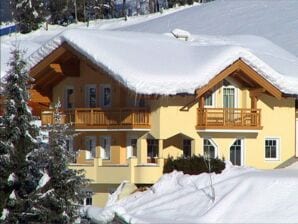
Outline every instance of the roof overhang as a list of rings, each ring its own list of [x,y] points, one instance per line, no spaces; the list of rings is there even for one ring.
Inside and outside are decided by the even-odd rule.
[[[202,96],[207,92],[213,88],[220,82],[229,76],[236,73],[239,73],[238,78],[252,86],[254,82],[255,83],[260,86],[256,89],[263,89],[270,94],[276,98],[280,100],[282,98],[283,94],[279,89],[272,84],[248,65],[242,60],[239,57],[239,59],[215,76],[204,86],[196,90],[197,99],[198,98]]]

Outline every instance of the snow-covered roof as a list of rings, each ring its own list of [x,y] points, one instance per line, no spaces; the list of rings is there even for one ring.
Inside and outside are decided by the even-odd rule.
[[[271,41],[295,55],[298,56],[298,0],[271,1],[265,0],[217,0],[208,3],[199,5],[189,8],[158,18],[153,19],[129,26],[116,28],[117,30],[127,31],[157,33],[168,33],[177,28],[189,31],[192,34],[223,35],[254,35],[261,36]]]
[[[213,77],[240,58],[284,93],[293,94],[298,94],[298,59],[294,56],[274,44],[266,39],[254,36],[232,36],[228,37],[192,36],[191,41],[182,41],[167,35],[126,32],[72,29],[64,32],[59,36],[46,43],[29,57],[29,63],[32,68],[34,66],[62,44],[66,42],[79,52],[88,58],[92,62],[105,70],[112,76],[126,86],[136,92],[146,94],[163,94],[194,93],[195,89],[199,88],[209,82]]]
[[[35,66],[40,61],[65,42],[72,46],[73,48],[85,56],[91,61],[104,69],[117,80],[131,89],[139,93],[148,94],[163,94],[192,93],[198,88],[208,83],[213,77],[240,58],[253,68],[264,77],[283,92],[290,94],[298,94],[298,59],[294,56],[274,44],[266,39],[254,36],[237,36],[223,37],[201,36],[192,36],[191,41],[182,41],[167,35],[126,32],[89,30],[74,29],[63,32],[60,36],[56,37],[48,42],[32,54],[29,58],[29,63],[31,67]]]

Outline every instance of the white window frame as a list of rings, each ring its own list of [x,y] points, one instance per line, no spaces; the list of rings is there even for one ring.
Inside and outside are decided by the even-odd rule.
[[[238,92],[238,88],[232,85],[227,85],[229,86],[223,86],[222,91],[222,106],[224,109],[224,89],[234,89],[234,95],[235,93],[234,97],[234,101],[235,105],[234,105],[235,107],[233,108],[239,108],[238,101],[239,94]]]
[[[90,94],[89,89],[94,88],[95,88],[95,108],[97,105],[97,97],[98,99],[97,94],[98,96],[97,92],[97,88],[96,84],[87,84],[85,87],[85,106],[88,108],[92,107],[90,105]]]
[[[219,157],[218,152],[218,147],[214,140],[212,138],[208,137],[204,137],[203,140],[203,156],[204,154],[204,145],[205,147],[204,142],[205,139],[210,141],[210,142],[214,148],[215,150],[215,158],[218,158]]]
[[[94,159],[94,158],[96,155],[96,136],[85,136],[85,144],[86,150],[85,159],[87,160]],[[88,147],[89,147],[90,140],[92,140],[94,144],[94,148],[93,146],[90,150]],[[88,141],[88,146],[87,144]]]
[[[100,157],[104,160],[111,160],[111,136],[101,136],[99,137],[100,145]],[[106,140],[107,140],[109,147],[109,149],[105,149],[103,146],[103,141]],[[106,150],[110,151],[107,154]]]
[[[280,161],[280,152],[281,138],[279,137],[265,137],[264,142],[264,160],[267,161]],[[277,144],[276,145],[276,158],[267,158],[266,155],[266,140],[275,140]]]
[[[228,156],[228,161],[232,161],[229,159],[231,159],[230,156],[230,149],[236,140],[240,140],[241,142],[241,166],[244,166],[246,164],[245,161],[245,147],[244,138],[242,137],[236,137],[232,142],[229,147]]]
[[[67,94],[68,90],[73,90],[73,95],[74,95],[75,94],[74,87],[72,86],[66,86],[64,90],[64,103],[63,107],[64,106],[63,108],[67,109],[71,109],[75,108],[75,101],[74,99],[73,105],[73,107],[68,107],[68,101]],[[75,97],[73,96],[74,98],[75,100]]]
[[[112,89],[110,84],[101,84],[100,87],[100,98],[99,96],[100,102],[100,106],[103,107],[111,107],[112,103]],[[109,88],[110,90],[110,101],[108,105],[104,105],[104,90],[105,88]]]

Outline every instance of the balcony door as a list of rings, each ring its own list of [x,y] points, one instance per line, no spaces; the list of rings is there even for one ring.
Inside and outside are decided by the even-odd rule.
[[[95,108],[96,106],[96,85],[94,84],[90,85],[86,85],[85,90],[85,106],[88,108]]]
[[[102,159],[106,160],[110,160],[111,152],[111,136],[100,136],[100,154]]]
[[[232,145],[231,144],[230,151],[230,160],[234,166],[235,165],[242,166],[243,164],[243,139],[236,139]]]
[[[86,136],[85,141],[86,151],[85,155],[85,159],[93,159],[95,157],[96,153],[96,137],[94,136]]]
[[[74,108],[74,88],[72,87],[67,87],[65,88],[64,99],[64,108],[66,109],[70,109]]]
[[[228,86],[223,88],[223,100],[224,116],[223,121],[224,119],[224,125],[226,125],[233,124],[235,119],[234,109],[236,106],[236,88],[232,86]]]
[[[223,107],[226,108],[235,108],[236,106],[236,91],[235,87],[231,87],[227,86],[229,87],[224,87],[223,90]]]
[[[133,136],[128,136],[127,141],[127,159],[128,159],[134,156],[135,157],[137,157],[137,137]]]

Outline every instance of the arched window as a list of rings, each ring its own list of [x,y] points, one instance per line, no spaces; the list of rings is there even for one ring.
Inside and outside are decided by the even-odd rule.
[[[217,156],[217,148],[213,141],[209,139],[204,139],[203,145],[204,151],[204,156],[208,158],[216,158]]]

